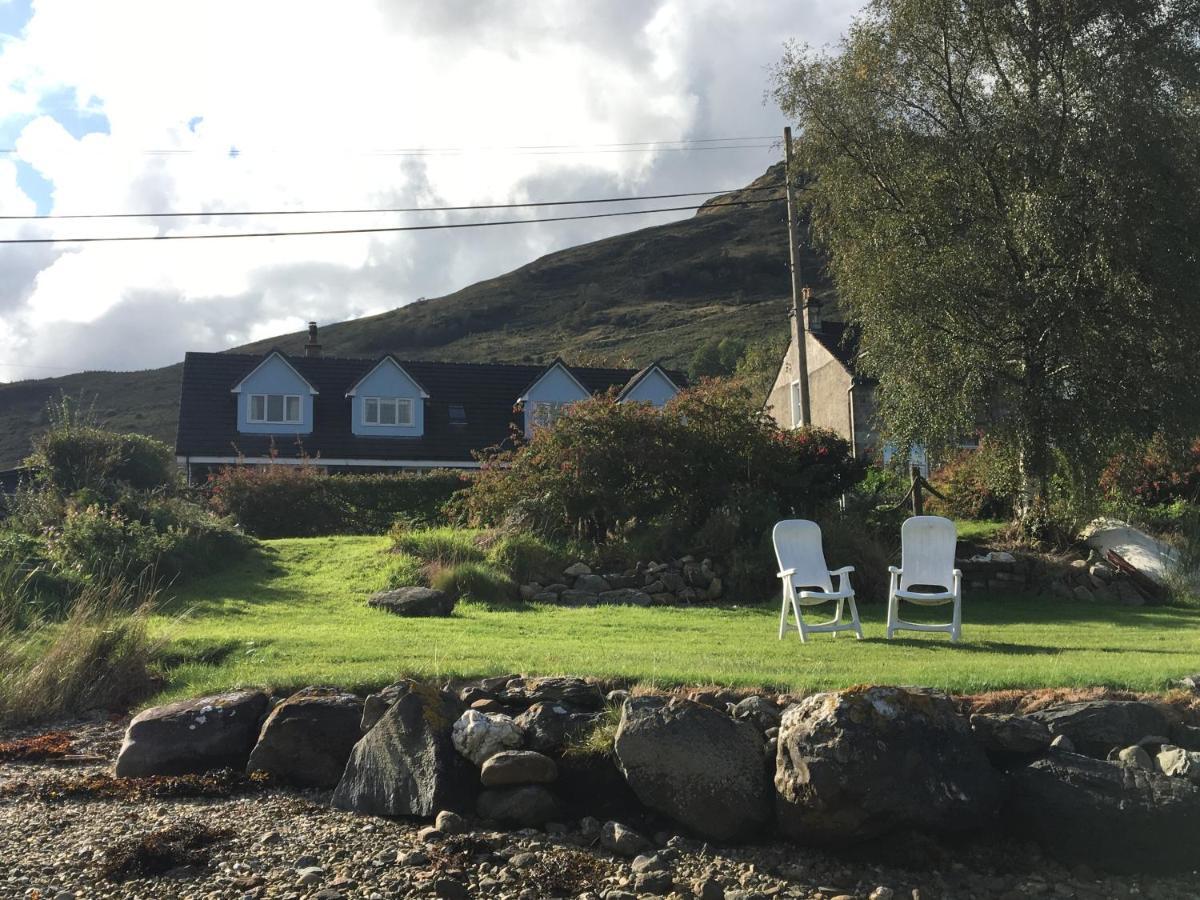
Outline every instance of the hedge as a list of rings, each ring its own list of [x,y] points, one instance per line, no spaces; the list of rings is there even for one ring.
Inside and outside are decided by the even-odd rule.
[[[216,512],[233,517],[247,533],[263,538],[313,536],[336,534],[383,534],[399,519],[418,524],[431,524],[441,520],[441,510],[452,494],[470,484],[471,475],[463,471],[443,469],[416,473],[380,474],[326,474],[313,465],[273,465],[265,466],[230,466],[211,476],[207,486],[210,504]]]

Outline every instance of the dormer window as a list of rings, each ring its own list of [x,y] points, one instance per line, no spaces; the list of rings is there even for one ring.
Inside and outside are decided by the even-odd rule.
[[[536,427],[548,427],[554,424],[563,414],[570,404],[565,402],[543,401],[536,401],[533,404],[532,423]]]
[[[412,400],[408,398],[388,397],[364,397],[363,402],[363,424],[370,426],[409,426],[413,424],[413,415]]]
[[[248,421],[252,423],[273,424],[299,424],[301,420],[301,399],[300,395],[282,394],[249,394]]]

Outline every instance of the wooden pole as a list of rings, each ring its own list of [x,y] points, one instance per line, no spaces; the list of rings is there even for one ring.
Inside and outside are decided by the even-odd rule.
[[[924,515],[922,490],[923,480],[919,466],[913,464],[910,469],[910,475],[912,486],[912,509],[914,517]]]
[[[800,419],[804,425],[812,425],[809,392],[809,382],[807,366],[806,339],[807,325],[804,311],[801,305],[806,296],[803,286],[800,258],[797,215],[793,189],[793,170],[792,139],[790,126],[784,128],[785,166],[785,185],[788,220],[789,254],[793,308],[793,313],[797,318],[797,343]]]

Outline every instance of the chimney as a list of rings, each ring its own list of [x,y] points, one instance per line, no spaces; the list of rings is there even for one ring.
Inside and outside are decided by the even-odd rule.
[[[814,298],[809,287],[805,287],[802,292],[803,300],[804,326],[806,331],[817,333],[823,331],[822,310],[823,302]]]
[[[308,341],[304,347],[306,357],[319,357],[322,355],[321,350],[321,345],[318,340],[318,330],[316,322],[310,321],[308,324]]]

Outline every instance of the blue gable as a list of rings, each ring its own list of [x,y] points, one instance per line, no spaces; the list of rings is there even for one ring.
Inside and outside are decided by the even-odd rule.
[[[310,383],[301,376],[282,354],[273,352],[232,390],[237,396],[237,427],[239,432],[250,434],[277,434],[284,435],[312,433],[314,421],[313,396],[316,392]],[[278,397],[299,399],[281,401],[288,406],[298,402],[299,410],[299,422],[276,422],[252,421],[252,410],[256,404],[255,397]]]
[[[385,357],[346,394],[351,401],[351,429],[353,434],[365,437],[421,437],[424,432],[425,399],[429,396],[424,388],[391,357]],[[398,424],[390,424],[394,419]]]

